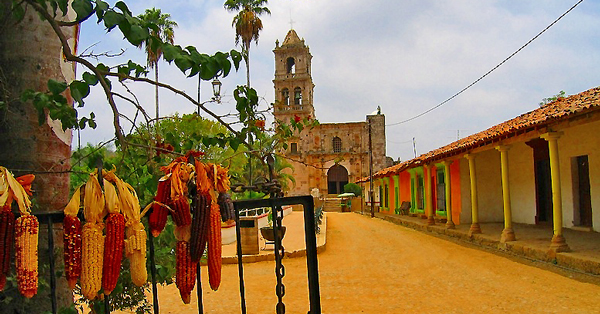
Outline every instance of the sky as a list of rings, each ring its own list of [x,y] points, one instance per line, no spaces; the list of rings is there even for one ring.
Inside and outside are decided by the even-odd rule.
[[[292,26],[309,47],[312,55],[312,77],[315,85],[314,104],[317,117],[321,123],[362,121],[379,106],[386,118],[387,155],[396,160],[407,160],[419,155],[537,108],[542,99],[565,91],[568,96],[600,85],[600,0],[586,0],[533,42],[485,78],[463,93],[432,112],[406,123],[396,124],[436,106],[476,80],[521,47],[575,4],[578,0],[457,0],[449,1],[417,0],[410,1],[358,0],[270,0],[267,5],[272,14],[261,17],[264,27],[257,46],[253,44],[250,50],[251,84],[262,98],[261,106],[266,109],[274,100],[274,50],[276,40],[282,41]],[[175,0],[125,1],[135,15],[155,6],[168,14],[179,24],[175,31],[175,44],[185,47],[193,44],[200,52],[209,54],[235,49],[235,32],[231,25],[234,14],[223,9],[223,1]],[[102,27],[91,20],[81,27],[79,51],[96,53],[125,51],[120,57],[100,60],[113,65],[131,59],[144,65],[145,53],[128,45],[117,32],[106,33]],[[101,91],[94,89],[80,115],[94,110],[99,126],[94,130],[86,129],[74,137],[74,146],[105,141],[113,137],[112,114]],[[222,115],[236,110],[232,95],[236,86],[246,82],[244,65],[239,71],[221,79],[224,99],[221,104],[208,103],[207,107]],[[197,78],[188,79],[174,66],[163,61],[159,64],[160,80],[197,96]],[[194,105],[167,91],[160,91],[160,115],[195,112]],[[151,116],[155,115],[153,87],[130,84],[131,88]],[[202,82],[201,87],[201,102],[210,100],[210,82]],[[119,110],[132,118],[135,112],[131,105],[120,103]]]

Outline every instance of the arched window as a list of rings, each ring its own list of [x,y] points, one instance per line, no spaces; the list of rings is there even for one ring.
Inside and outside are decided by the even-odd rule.
[[[338,153],[341,152],[342,148],[342,142],[340,138],[336,136],[337,137],[334,137],[332,141],[333,151],[334,153]]]
[[[293,57],[289,57],[287,60],[287,73],[290,74],[295,74],[295,61]]]
[[[289,106],[289,90],[286,88],[285,87],[282,91],[282,101],[283,105],[288,106]]]
[[[294,104],[300,106],[302,105],[302,92],[300,87],[296,87],[294,90]]]

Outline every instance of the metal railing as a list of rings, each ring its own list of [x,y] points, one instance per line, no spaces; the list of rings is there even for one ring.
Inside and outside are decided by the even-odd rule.
[[[280,206],[291,205],[302,205],[304,209],[304,221],[307,265],[310,309],[309,314],[321,314],[318,268],[314,203],[312,196],[296,196],[290,197],[250,200],[234,201],[236,227],[237,255],[239,278],[240,285],[241,313],[246,314],[245,289],[242,259],[240,225],[240,212],[263,207],[270,207],[273,212],[275,240],[276,274],[277,279],[276,294],[279,299],[275,310],[277,314],[285,314],[283,299],[285,288],[283,284],[284,268],[282,260],[286,254],[278,231],[282,225],[283,212]],[[50,274],[50,290],[52,313],[57,314],[56,278],[56,267],[53,253],[55,248],[53,230],[53,224],[62,223],[65,217],[63,212],[44,212],[42,213],[33,213],[38,219],[40,223],[47,225],[48,233],[48,250]],[[157,289],[154,238],[148,230],[149,252],[153,310],[154,314],[159,314],[159,301]],[[198,264],[197,281],[198,313],[204,313],[200,275],[200,264]],[[105,313],[110,313],[110,295],[104,297],[104,305]],[[79,217],[83,219],[81,211]]]

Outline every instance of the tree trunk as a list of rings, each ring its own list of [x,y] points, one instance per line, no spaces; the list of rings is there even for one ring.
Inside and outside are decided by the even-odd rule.
[[[31,7],[27,7],[27,12],[23,20],[18,23],[12,18],[10,8],[11,1],[5,0],[0,3],[5,16],[0,16],[0,100],[6,104],[0,111],[0,165],[5,166],[17,176],[33,172],[36,176],[33,184],[35,205],[32,211],[61,211],[67,203],[69,195],[69,175],[72,133],[70,129],[63,133],[60,123],[47,118],[43,125],[39,125],[36,111],[30,102],[24,103],[19,100],[20,94],[26,89],[41,91],[47,90],[47,79],[69,82],[74,79],[74,65],[64,62],[60,42],[47,22],[43,22]],[[24,298],[19,295],[16,287],[8,285],[4,292],[0,292],[0,300],[4,301],[5,296],[14,298],[7,304],[3,303],[1,313],[39,313],[51,311],[47,246],[47,225],[40,220],[39,257],[40,287],[36,296],[29,302],[24,302]],[[68,306],[73,303],[71,291],[67,287],[66,280],[62,276],[57,283],[58,308]],[[54,236],[56,247],[55,253],[59,258],[55,263],[57,267],[63,268],[62,255],[62,224],[54,224]],[[77,28],[64,29],[66,34],[74,42],[77,36]]]

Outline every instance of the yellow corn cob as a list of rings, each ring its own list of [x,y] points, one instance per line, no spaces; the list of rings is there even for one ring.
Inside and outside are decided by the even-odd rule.
[[[142,286],[147,282],[146,259],[146,242],[147,236],[142,223],[139,222],[127,227],[126,232],[125,248],[127,257],[130,261],[130,270],[132,282],[138,286]]]
[[[37,293],[38,281],[38,238],[39,224],[37,219],[34,215],[27,214],[20,217],[16,220],[15,227],[15,245],[17,277],[17,284],[20,293],[27,298],[31,298]]]
[[[82,294],[85,298],[91,300],[96,297],[98,292],[102,287],[103,254],[104,252],[104,236],[102,233],[103,227],[103,223],[91,223],[89,222],[84,225],[82,232],[82,268],[80,281]]]

